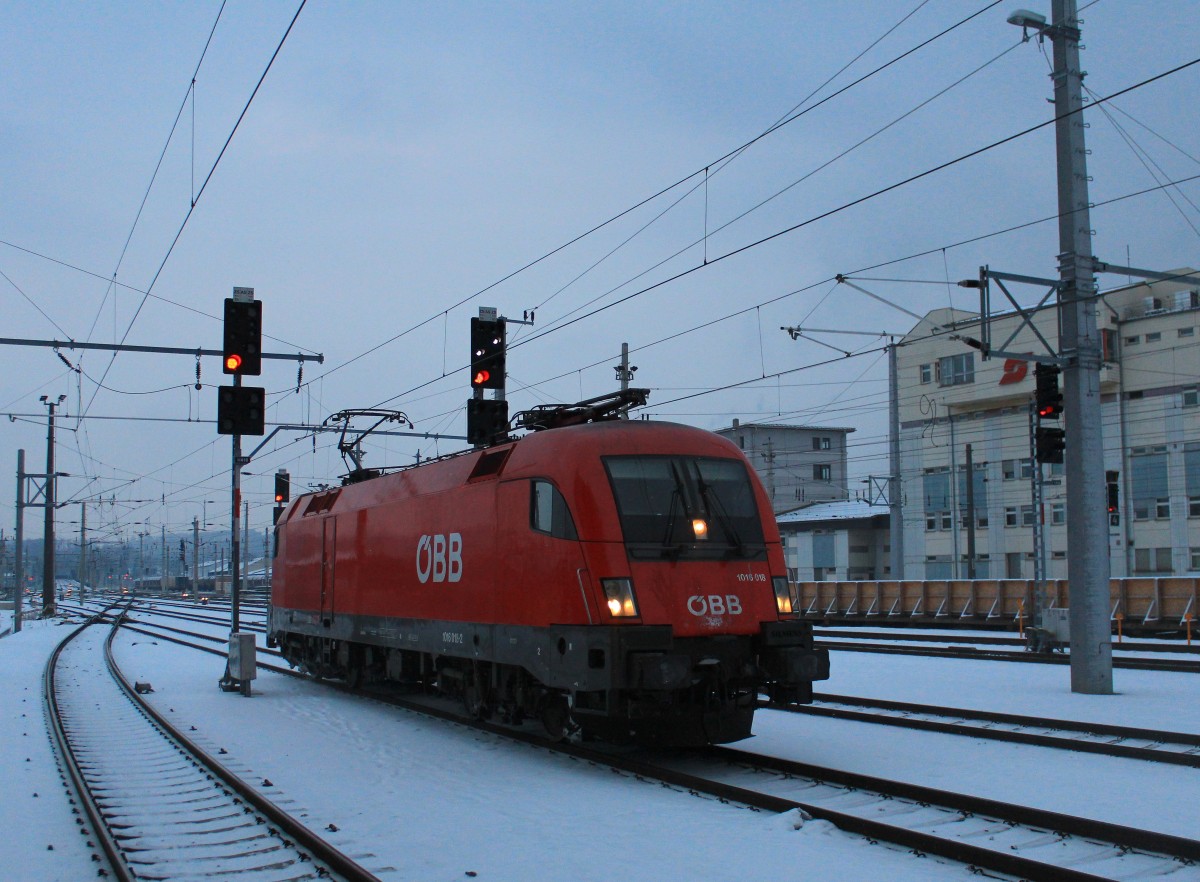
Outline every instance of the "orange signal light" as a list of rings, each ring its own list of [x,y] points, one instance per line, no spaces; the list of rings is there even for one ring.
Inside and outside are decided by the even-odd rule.
[[[241,356],[235,353],[232,353],[226,356],[225,363],[226,370],[231,371],[237,371],[242,366],[243,360]]]

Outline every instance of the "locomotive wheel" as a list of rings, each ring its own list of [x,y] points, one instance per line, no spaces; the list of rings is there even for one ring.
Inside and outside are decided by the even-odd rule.
[[[492,714],[486,682],[486,672],[481,670],[477,665],[473,665],[471,670],[467,673],[462,686],[462,696],[465,710],[470,717],[480,720],[488,720]]]
[[[474,719],[485,720],[489,718],[491,714],[482,691],[473,680],[464,685],[463,692],[463,702],[467,714]]]
[[[555,695],[547,698],[541,712],[541,719],[544,729],[551,739],[556,742],[566,740],[574,728],[566,698],[560,695]]]

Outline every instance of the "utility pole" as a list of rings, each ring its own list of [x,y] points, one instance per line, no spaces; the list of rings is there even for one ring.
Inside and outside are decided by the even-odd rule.
[[[60,395],[56,401],[50,400],[48,396],[41,396],[41,401],[48,406],[47,459],[44,495],[45,510],[44,525],[43,604],[42,617],[52,616],[56,612],[55,589],[55,557],[54,534],[55,488],[56,482],[54,453],[55,413],[56,406],[65,400],[66,395]]]
[[[627,342],[623,342],[621,349],[621,363],[613,368],[616,372],[616,377],[620,384],[621,393],[627,392],[634,374],[638,368],[629,364],[629,347]],[[620,415],[620,419],[628,419],[628,406],[621,408]]]
[[[86,533],[86,502],[81,502],[81,517],[79,570],[80,598],[81,602],[86,598],[87,564],[87,559],[86,550],[87,546]]]
[[[194,517],[193,522],[193,550],[192,573],[192,592],[198,592],[199,567],[199,551],[200,547],[199,540],[199,523],[198,519]]]
[[[23,547],[23,515],[25,504],[25,450],[20,448],[17,453],[17,482],[14,569],[14,620],[13,633],[21,631],[24,588]]]
[[[967,578],[973,581],[976,577],[976,547],[975,514],[973,448],[969,443],[965,445],[966,484],[965,489],[967,517]]]
[[[903,518],[901,492],[900,433],[897,346],[893,337],[888,347],[889,359],[889,477],[888,487],[890,548],[890,575],[893,580],[904,580]]]
[[[249,510],[249,503],[245,500],[244,505],[243,534],[243,543],[245,547],[245,553],[243,557],[242,568],[242,584],[247,586],[249,571],[250,545]]]
[[[775,480],[774,465],[775,455],[773,449],[772,439],[768,437],[765,443],[765,451],[763,454],[763,458],[767,466],[767,489],[769,498],[773,509],[775,504]]]

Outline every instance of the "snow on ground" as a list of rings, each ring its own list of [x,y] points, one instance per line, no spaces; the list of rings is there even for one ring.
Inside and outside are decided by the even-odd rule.
[[[302,681],[260,671],[253,698],[219,692],[220,658],[126,631],[117,642],[118,659],[130,678],[153,683],[153,700],[212,752],[224,747],[231,767],[253,780],[269,779],[274,797],[318,832],[334,824],[327,836],[385,879],[452,879],[509,880],[562,877],[577,880],[745,879],[818,878],[919,880],[968,878],[967,870],[863,842],[819,821],[795,829],[795,817],[767,815],[689,795]],[[736,746],[805,761],[1199,838],[1200,770],[777,712],[759,712],[754,738]],[[834,651],[832,679],[819,688],[836,693],[1200,733],[1200,675],[1115,670],[1116,696],[1072,694],[1067,666],[920,658]],[[0,723],[0,824],[19,835],[0,836],[0,876],[25,880],[74,880],[94,877],[89,851],[70,811],[49,745],[42,711],[41,674],[51,649],[68,632],[62,624],[27,619],[23,632],[0,639],[0,695],[6,712]]]

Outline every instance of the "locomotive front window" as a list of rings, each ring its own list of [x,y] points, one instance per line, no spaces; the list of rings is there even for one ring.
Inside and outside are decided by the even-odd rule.
[[[631,556],[642,558],[732,559],[762,559],[765,555],[765,541],[758,509],[746,466],[738,460],[673,456],[626,456],[604,458],[617,505],[624,539]]]

